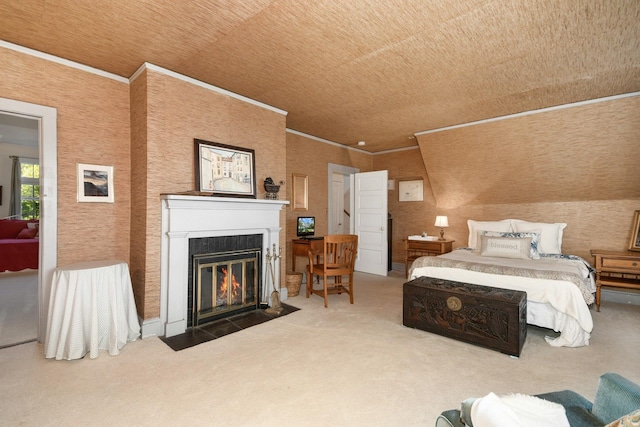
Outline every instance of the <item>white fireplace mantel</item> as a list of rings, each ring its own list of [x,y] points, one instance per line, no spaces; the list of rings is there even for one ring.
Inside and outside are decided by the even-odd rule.
[[[267,275],[267,266],[266,253],[267,249],[273,250],[273,245],[279,248],[280,212],[284,205],[289,205],[288,201],[181,195],[163,195],[161,199],[162,207],[161,279],[160,321],[163,329],[162,334],[168,337],[183,333],[187,327],[188,270],[189,258],[189,238],[195,238],[240,235],[262,234],[262,283],[261,302],[268,303],[269,297],[274,289],[273,283]],[[279,277],[280,262],[275,265],[276,272],[275,277]]]

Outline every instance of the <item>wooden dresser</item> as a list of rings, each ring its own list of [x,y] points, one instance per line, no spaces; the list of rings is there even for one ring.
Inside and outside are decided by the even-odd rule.
[[[433,240],[435,241],[419,240],[403,239],[405,246],[405,277],[408,277],[408,273],[409,267],[414,260],[422,256],[433,255],[441,255],[452,251],[452,245],[455,240]]]
[[[599,250],[593,249],[590,254],[594,257],[594,266],[596,269],[596,303],[597,311],[600,311],[601,286],[621,288],[640,289],[640,253],[628,251],[622,252],[617,251]]]

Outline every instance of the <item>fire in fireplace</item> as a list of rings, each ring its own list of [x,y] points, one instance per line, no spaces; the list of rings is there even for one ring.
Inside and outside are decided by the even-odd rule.
[[[217,319],[239,313],[259,308],[261,283],[260,272],[262,235],[251,235],[249,236],[231,236],[190,239],[190,251],[191,257],[189,295],[189,310],[190,316],[187,326],[198,326]]]

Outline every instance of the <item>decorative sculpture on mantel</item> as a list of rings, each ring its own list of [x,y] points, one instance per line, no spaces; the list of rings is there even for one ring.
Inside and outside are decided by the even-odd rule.
[[[275,184],[275,183],[271,177],[267,177],[264,181],[264,187],[266,191],[265,199],[278,200],[278,193],[281,187],[285,182],[281,180],[279,184]]]

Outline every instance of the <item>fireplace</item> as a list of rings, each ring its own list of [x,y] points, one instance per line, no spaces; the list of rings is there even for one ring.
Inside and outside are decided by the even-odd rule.
[[[259,235],[262,240],[258,244],[228,249],[214,250],[209,253],[221,252],[245,251],[251,248],[256,248],[258,286],[256,298],[258,304],[267,306],[270,302],[270,295],[275,288],[271,280],[267,280],[266,254],[268,248],[280,246],[280,220],[282,207],[288,205],[288,201],[181,195],[161,195],[162,220],[160,286],[160,309],[159,318],[145,320],[142,327],[144,336],[156,335],[169,337],[186,332],[189,322],[193,323],[193,296],[189,290],[189,283],[194,279],[188,275],[193,256],[189,253],[190,241],[209,237],[220,238],[219,242],[225,242],[230,239],[251,240],[253,236]],[[275,264],[275,277],[281,279],[279,272],[280,266]]]
[[[261,281],[260,270],[262,239],[262,235],[257,235],[196,238],[189,240],[189,251],[191,262],[189,266],[188,295],[188,311],[190,315],[187,321],[187,327],[198,326],[214,320],[258,308],[260,304],[260,293]]]

